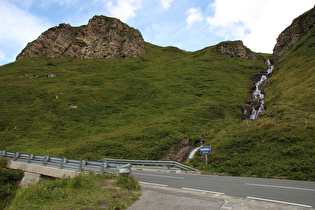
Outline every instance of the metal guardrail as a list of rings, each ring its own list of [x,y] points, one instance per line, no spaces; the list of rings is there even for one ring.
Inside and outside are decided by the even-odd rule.
[[[84,171],[94,171],[92,172],[103,174],[109,172],[105,169],[112,169],[111,172],[115,172],[112,170],[116,170],[118,169],[116,164],[108,164],[98,161],[92,161],[80,160],[64,158],[48,156],[37,155],[29,154],[18,153],[5,151],[0,151],[0,159],[3,158],[7,158],[13,161],[24,162],[24,163],[33,164],[61,169],[66,169],[68,170],[81,172]]]
[[[122,173],[126,174],[126,166],[130,171],[130,167],[143,168],[157,169],[174,170],[188,170],[197,171],[197,169],[184,165],[174,161],[163,161],[141,160],[136,160],[114,159],[109,159],[105,158],[98,161],[92,161],[80,160],[64,158],[50,156],[46,156],[30,154],[16,153],[17,152],[0,151],[0,159],[4,157],[8,158],[14,161],[22,162],[30,164],[35,164],[49,167],[53,167],[61,169],[64,169],[81,172],[84,171],[91,171],[102,174],[107,173]]]
[[[100,161],[109,164],[130,164],[134,167],[139,168],[147,168],[158,169],[177,170],[188,170],[197,171],[197,169],[193,168],[177,162],[175,161],[163,161],[143,160],[135,160],[115,159],[111,159],[105,158],[98,161]]]

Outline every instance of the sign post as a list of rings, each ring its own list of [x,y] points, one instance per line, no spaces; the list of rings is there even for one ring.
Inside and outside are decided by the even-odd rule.
[[[206,161],[206,165],[208,165],[208,156],[207,155],[210,154],[211,154],[211,146],[202,146],[204,147],[200,147],[200,153],[201,155],[204,154],[206,155]]]

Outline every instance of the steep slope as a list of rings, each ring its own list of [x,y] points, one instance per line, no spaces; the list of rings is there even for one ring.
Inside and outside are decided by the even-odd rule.
[[[163,48],[146,43],[146,54],[130,59],[85,59],[34,57],[21,59],[13,63],[0,67],[0,148],[5,150],[30,153],[91,159],[95,160],[106,157],[119,158],[152,159],[159,159],[174,145],[179,143],[186,138],[193,144],[195,140],[203,138],[211,139],[219,129],[239,120],[247,93],[247,89],[250,76],[266,66],[262,59],[245,59],[228,57],[216,52],[213,46],[193,53],[186,52],[174,47]]]
[[[265,93],[266,106],[267,110],[255,121],[244,121],[238,124],[230,125],[215,135],[214,139],[209,140],[205,143],[212,146],[213,152],[209,159],[209,166],[206,167],[200,156],[194,159],[191,165],[213,172],[223,172],[235,175],[239,175],[271,177],[283,177],[306,180],[315,180],[315,141],[314,136],[315,119],[314,110],[315,88],[315,28],[313,28],[294,45],[275,64],[275,69],[272,77],[269,78]]]

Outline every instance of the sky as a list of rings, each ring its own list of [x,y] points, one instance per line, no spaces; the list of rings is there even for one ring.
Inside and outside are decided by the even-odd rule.
[[[245,46],[256,52],[272,53],[277,37],[285,28],[291,24],[293,19],[314,7],[314,0],[0,0],[0,66],[15,61],[16,56],[31,42],[36,39],[45,31],[52,27],[57,26],[61,23],[65,23],[75,26],[86,25],[94,15],[102,15],[117,18],[132,27],[140,30],[145,41],[160,46],[174,46],[187,51],[197,51],[209,46],[215,45],[223,41],[243,40]]]

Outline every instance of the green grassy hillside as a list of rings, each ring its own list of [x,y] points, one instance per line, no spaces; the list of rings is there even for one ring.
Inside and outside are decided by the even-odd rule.
[[[213,152],[209,160],[209,166],[206,168],[204,163],[200,163],[201,157],[197,157],[191,165],[213,172],[223,172],[238,175],[254,175],[266,177],[287,177],[295,179],[310,180],[315,180],[315,135],[314,130],[315,122],[314,118],[315,86],[315,78],[314,74],[315,70],[315,28],[306,35],[287,52],[275,65],[275,69],[273,75],[267,82],[268,83],[265,92],[266,110],[255,122],[251,121],[245,121],[227,126],[215,135],[213,139],[206,142],[212,146]]]
[[[247,99],[248,86],[252,84],[249,78],[267,66],[262,55],[260,60],[250,60],[226,57],[215,52],[215,45],[196,52],[186,52],[174,47],[160,47],[146,43],[147,53],[137,58],[124,60],[112,59],[100,59],[90,60],[67,58],[26,58],[0,67],[0,146],[1,150],[96,160],[101,158],[158,159],[164,156],[171,147],[187,137],[192,144],[195,140],[206,139],[206,145],[211,145],[213,153],[209,157],[208,167],[199,155],[189,164],[205,171],[220,172],[235,175],[250,175],[267,177],[274,176],[284,176],[296,179],[315,180],[314,163],[314,114],[313,110],[314,100],[314,30],[301,40],[284,56],[277,62],[274,74],[268,81],[266,92],[266,111],[255,121],[244,121],[240,120],[244,103]]]
[[[263,60],[249,60],[226,57],[214,52],[213,46],[193,53],[182,51],[173,47],[160,47],[146,43],[147,54],[136,58],[116,60],[102,59],[89,60],[66,58],[53,59],[44,57],[38,58],[26,58],[4,66],[0,66],[0,148],[4,150],[46,155],[65,156],[71,158],[98,159],[106,157],[116,158],[159,159],[174,145],[186,138],[192,141],[203,138],[211,139],[223,128],[239,121],[243,106],[246,99],[251,76],[267,66]]]

